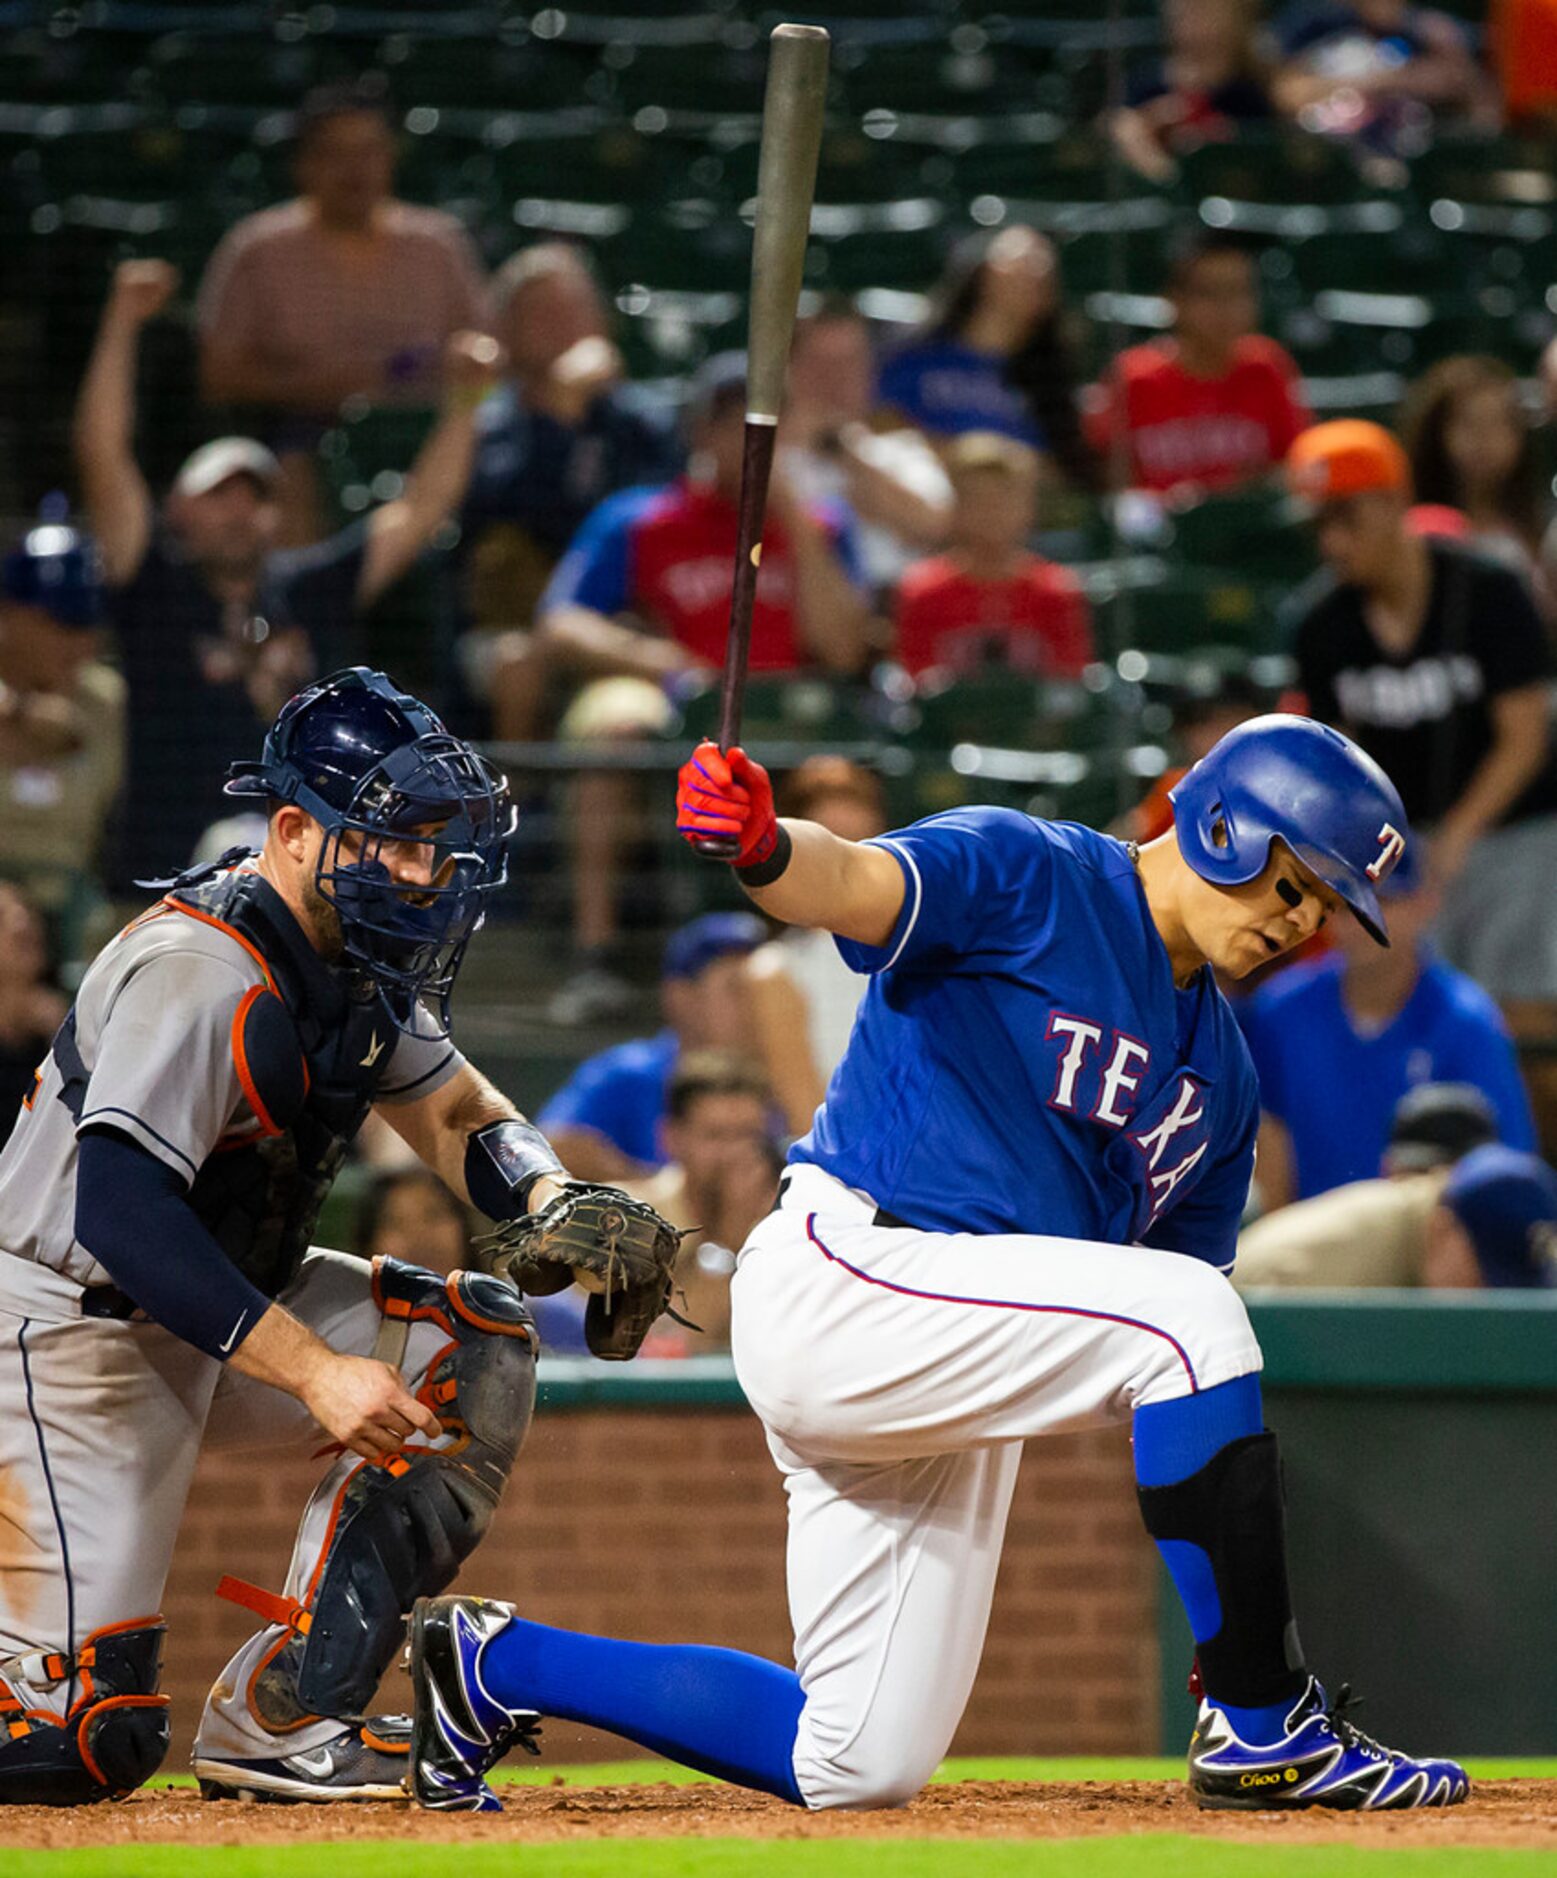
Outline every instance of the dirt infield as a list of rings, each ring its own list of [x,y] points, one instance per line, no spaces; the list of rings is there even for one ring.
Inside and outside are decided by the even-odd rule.
[[[122,1803],[68,1812],[37,1808],[9,1808],[0,1818],[0,1845],[36,1849],[167,1843],[195,1846],[364,1840],[552,1843],[614,1837],[738,1837],[781,1840],[845,1837],[892,1838],[1056,1838],[1175,1831],[1235,1841],[1557,1849],[1557,1781],[1495,1781],[1478,1784],[1468,1804],[1446,1811],[1359,1816],[1313,1811],[1277,1815],[1208,1813],[1196,1808],[1174,1782],[1052,1784],[975,1782],[935,1787],[903,1810],[809,1815],[762,1796],[720,1786],[506,1787],[504,1815],[434,1815],[401,1805],[282,1806],[238,1802],[204,1803],[188,1790],[156,1788]]]

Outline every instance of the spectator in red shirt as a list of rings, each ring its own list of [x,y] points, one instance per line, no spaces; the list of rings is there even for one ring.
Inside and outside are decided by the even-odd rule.
[[[1089,609],[1078,579],[1067,569],[1041,559],[1026,547],[1037,521],[1040,462],[1036,452],[1012,439],[990,432],[970,432],[952,442],[944,458],[955,491],[950,545],[946,554],[918,563],[905,574],[898,592],[895,657],[916,680],[934,673],[961,677],[996,666],[1042,677],[1076,677],[1093,656]]]
[[[1174,315],[1172,335],[1123,351],[1102,388],[1094,424],[1095,445],[1116,464],[1116,481],[1188,503],[1205,494],[1227,490],[1278,469],[1293,440],[1310,422],[1293,360],[1281,346],[1258,332],[1259,303],[1254,263],[1245,248],[1225,237],[1213,234],[1196,238],[1178,254],[1167,284]]]
[[[608,498],[587,518],[551,580],[538,608],[537,630],[553,668],[571,669],[595,680],[573,701],[559,729],[563,738],[597,743],[667,728],[666,685],[715,676],[723,661],[733,576],[744,427],[745,371],[740,355],[721,355],[702,368],[689,407],[692,460],[687,475],[664,487],[626,490]],[[846,510],[825,515],[797,502],[778,463],[772,478],[751,632],[749,666],[753,674],[784,674],[810,667],[841,674],[858,672],[867,655],[868,608]],[[632,807],[631,781],[619,772],[580,775],[573,815],[573,900],[578,968],[553,1007],[556,1022],[579,1021],[625,1008],[631,993],[608,967],[616,932],[618,856]]]

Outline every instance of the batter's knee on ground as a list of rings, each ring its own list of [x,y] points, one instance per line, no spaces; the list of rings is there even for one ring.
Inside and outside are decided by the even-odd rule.
[[[944,1744],[930,1745],[908,1737],[899,1729],[867,1730],[831,1751],[808,1737],[803,1719],[794,1757],[796,1781],[807,1807],[814,1810],[895,1808],[907,1805],[921,1792],[943,1757]]]
[[[123,1797],[148,1780],[163,1762],[169,1743],[168,1698],[158,1692],[164,1622],[158,1615],[109,1626],[89,1634],[74,1656],[44,1651],[0,1664],[0,1804],[70,1806]],[[74,1679],[81,1691],[63,1717],[28,1705],[19,1690]]]

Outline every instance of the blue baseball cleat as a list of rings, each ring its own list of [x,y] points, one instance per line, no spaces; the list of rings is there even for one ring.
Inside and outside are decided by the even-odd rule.
[[[1204,1700],[1189,1750],[1189,1787],[1198,1804],[1205,1808],[1267,1810],[1317,1806],[1345,1810],[1391,1810],[1448,1806],[1464,1801],[1469,1791],[1468,1775],[1455,1761],[1415,1758],[1382,1747],[1344,1717],[1351,1691],[1344,1684],[1336,1701],[1330,1704],[1321,1685],[1313,1679],[1286,1718],[1286,1734],[1274,1744],[1255,1746],[1240,1740],[1222,1709]]]
[[[487,1642],[504,1628],[514,1614],[511,1606],[482,1598],[449,1596],[418,1599],[411,1614],[407,1660],[415,1694],[409,1758],[409,1783],[413,1797],[423,1807],[436,1810],[501,1811],[503,1806],[483,1776],[515,1746],[539,1756],[536,1738],[540,1718],[534,1711],[509,1709],[490,1695],[480,1675],[480,1656]]]

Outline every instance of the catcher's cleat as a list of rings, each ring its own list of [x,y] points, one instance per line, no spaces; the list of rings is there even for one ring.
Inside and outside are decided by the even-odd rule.
[[[1333,1705],[1314,1679],[1287,1716],[1284,1738],[1270,1745],[1252,1745],[1239,1739],[1225,1713],[1212,1702],[1203,1702],[1189,1751],[1189,1785],[1196,1802],[1204,1808],[1270,1810],[1318,1806],[1342,1810],[1390,1810],[1448,1806],[1464,1801],[1469,1791],[1468,1775],[1457,1763],[1443,1759],[1416,1759],[1381,1746],[1345,1718],[1351,1692],[1345,1684]]]
[[[481,1677],[480,1662],[485,1645],[505,1628],[515,1613],[510,1605],[475,1597],[448,1596],[418,1599],[411,1615],[407,1661],[414,1693],[409,1776],[410,1792],[422,1807],[439,1810],[498,1811],[503,1807],[483,1776],[516,1745],[534,1756],[541,1753],[535,1737],[541,1717],[533,1711],[510,1709],[493,1697]]]
[[[273,1758],[237,1759],[197,1756],[193,1764],[202,1798],[209,1800],[240,1799],[282,1803],[405,1800],[411,1723],[407,1716],[377,1716],[358,1724],[344,1724],[339,1734],[316,1747]]]

